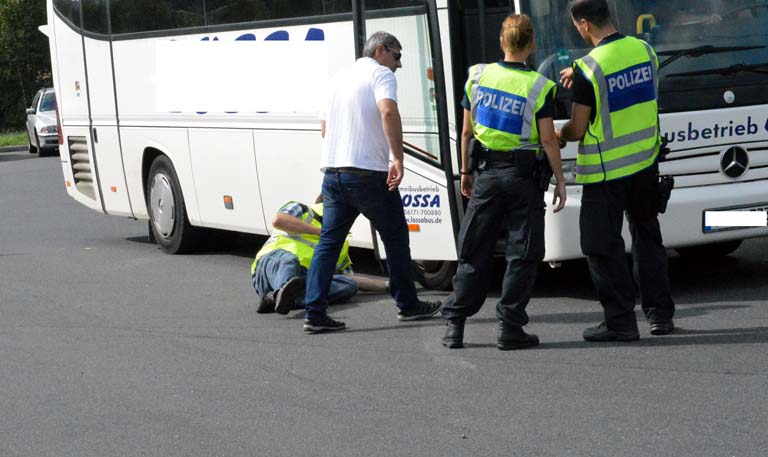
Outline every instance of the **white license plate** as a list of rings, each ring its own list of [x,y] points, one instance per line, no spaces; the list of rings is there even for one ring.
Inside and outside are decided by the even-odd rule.
[[[702,223],[703,233],[709,233],[730,230],[758,227],[764,227],[768,226],[768,203],[745,207],[713,209],[703,211]]]

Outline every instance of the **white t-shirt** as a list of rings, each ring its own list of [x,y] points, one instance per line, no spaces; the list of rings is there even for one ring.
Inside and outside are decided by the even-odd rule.
[[[376,103],[384,99],[390,99],[397,102],[397,82],[393,72],[372,58],[365,57],[359,59],[352,65],[342,70],[333,77],[329,85],[328,98],[325,113],[320,116],[326,121],[326,129],[321,158],[321,168],[332,167],[353,167],[370,170],[387,171],[389,166],[389,147],[383,129],[380,112]]]

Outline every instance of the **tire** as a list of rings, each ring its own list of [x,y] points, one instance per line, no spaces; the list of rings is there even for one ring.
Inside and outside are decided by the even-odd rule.
[[[184,200],[174,166],[167,156],[161,155],[153,161],[147,178],[145,193],[147,200],[147,209],[150,217],[149,228],[151,232],[150,239],[154,239],[163,251],[172,254],[182,254],[194,251],[199,243],[202,230],[191,225],[188,219]]]
[[[733,252],[741,245],[743,240],[731,240],[733,241],[728,241],[688,247],[675,248],[675,250],[680,256],[695,259],[709,259],[723,257]]]
[[[32,145],[32,140],[28,132],[28,151],[30,154],[34,154],[38,153],[38,148],[33,146]]]
[[[35,137],[37,145],[38,157],[46,157],[52,155],[52,152],[48,149],[42,147],[38,136],[35,132]]]
[[[457,262],[453,261],[413,261],[415,279],[423,286],[428,289],[445,291],[452,289],[452,280],[457,268]]]

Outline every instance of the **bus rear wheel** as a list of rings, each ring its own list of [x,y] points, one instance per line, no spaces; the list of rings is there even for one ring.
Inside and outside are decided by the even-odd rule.
[[[675,248],[675,251],[682,257],[697,259],[707,259],[723,257],[735,251],[742,244],[742,240],[731,240],[733,241],[728,241],[688,247]]]
[[[457,268],[457,262],[453,261],[414,261],[414,274],[417,281],[427,289],[436,290],[450,290],[452,286],[452,280]]]
[[[146,183],[147,207],[150,218],[149,228],[151,240],[153,238],[163,251],[172,254],[181,254],[191,252],[197,247],[201,230],[191,225],[188,219],[184,200],[174,166],[167,156],[160,155],[152,162]]]

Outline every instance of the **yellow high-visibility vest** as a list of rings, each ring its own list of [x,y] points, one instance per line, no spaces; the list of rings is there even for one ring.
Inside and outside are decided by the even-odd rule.
[[[319,235],[307,234],[289,234],[279,230],[275,230],[272,235],[257,253],[256,257],[251,266],[251,276],[255,273],[257,263],[260,258],[273,251],[280,249],[295,254],[303,268],[309,268],[313,254],[319,240]],[[323,211],[323,206],[321,202],[312,207],[302,215],[301,220],[304,222],[320,228]],[[342,271],[348,268],[352,263],[348,255],[349,245],[347,240],[345,240],[336,265],[336,271]]]
[[[473,132],[478,141],[488,149],[499,151],[511,151],[517,149],[534,149],[538,152],[541,148],[535,114],[545,104],[548,93],[556,87],[555,83],[537,72],[507,67],[498,63],[474,65],[469,71],[470,78],[465,85],[466,94],[472,106],[471,113]]]
[[[658,59],[650,44],[632,37],[624,37],[595,48],[585,57],[574,62],[574,71],[581,71],[592,84],[596,97],[595,116],[579,146],[576,164],[576,183],[587,184],[613,180],[630,176],[652,165],[656,160],[661,144],[658,121]]]

